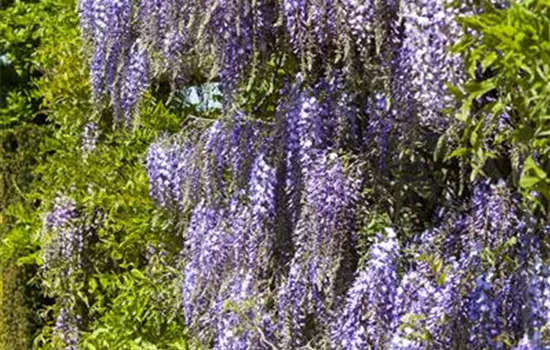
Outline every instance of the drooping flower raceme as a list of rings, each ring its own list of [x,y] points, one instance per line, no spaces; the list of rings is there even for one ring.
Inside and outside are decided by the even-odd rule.
[[[145,90],[147,90],[149,83],[149,57],[147,51],[140,42],[136,42],[132,47],[129,53],[129,59],[127,69],[126,67],[123,83],[121,97],[121,107],[123,112],[126,125],[130,125],[132,117],[135,111],[137,104]]]
[[[208,57],[199,68],[204,76],[209,69],[218,76],[227,104],[234,101],[233,96],[255,73],[271,64],[273,56],[283,51],[297,59],[302,70],[314,72],[319,64],[327,73],[334,73],[335,69],[348,79],[357,68],[367,69],[366,65],[375,51],[395,51],[393,47],[398,45],[398,8],[396,0],[359,2],[351,0],[336,2],[332,0],[287,0],[280,2],[260,0],[196,0],[182,2],[178,0],[138,0],[80,0],[78,8],[82,33],[90,52],[90,75],[94,100],[98,106],[105,107],[109,98],[116,116],[123,114],[127,119],[136,114],[135,109],[150,79],[156,76],[170,77],[172,83],[188,81],[197,68],[195,58]],[[391,61],[393,56],[384,53],[384,57]],[[391,67],[390,62],[383,63]]]
[[[500,320],[501,308],[500,300],[496,299],[494,288],[492,285],[492,276],[489,274],[485,276],[480,276],[476,278],[474,288],[469,296],[468,307],[468,318],[473,327],[470,329],[469,344],[472,348],[482,348],[501,349],[505,347],[503,343],[497,340],[497,336],[502,332],[502,321]]]
[[[332,316],[331,309],[337,302],[337,283],[352,274],[346,258],[350,253],[352,237],[348,220],[348,210],[352,210],[357,200],[357,185],[343,169],[341,162],[335,153],[326,154],[318,151],[311,164],[311,169],[307,174],[299,220],[292,236],[296,250],[290,264],[290,270],[285,282],[279,290],[279,327],[284,345],[291,348],[305,344],[304,331],[306,317],[315,321],[317,333],[329,333]]]
[[[272,238],[269,231],[272,229],[276,213],[275,190],[276,180],[275,169],[266,162],[264,153],[260,153],[255,160],[252,167],[251,174],[249,193],[251,204],[252,223],[251,224],[251,235],[246,247],[248,262],[248,268],[252,271],[256,271],[260,274],[266,267],[270,260],[270,255],[272,251]]]
[[[159,143],[150,145],[147,154],[147,169],[150,185],[150,196],[162,207],[167,207],[169,203],[170,195],[169,191],[172,174],[169,162],[168,152],[165,151]]]
[[[46,216],[43,229],[45,233],[49,233],[49,241],[44,248],[44,263],[43,268],[45,272],[54,272],[61,267],[61,274],[66,278],[73,273],[75,269],[80,263],[80,256],[83,239],[83,231],[79,221],[79,217],[75,202],[66,196],[60,195],[55,200],[52,210]]]
[[[333,342],[335,348],[345,350],[356,350],[368,348],[384,349],[393,331],[392,329],[394,310],[399,282],[397,274],[400,253],[399,245],[396,239],[396,233],[391,229],[387,229],[385,237],[381,236],[371,249],[370,254],[370,259],[359,273],[347,295],[346,305],[334,329]]]
[[[78,343],[80,337],[78,326],[78,318],[72,314],[68,309],[62,308],[57,317],[54,327],[54,333],[60,340],[63,344],[63,350],[79,350]]]
[[[404,27],[403,40],[399,48],[395,62],[396,66],[395,85],[394,90],[395,98],[399,103],[399,109],[404,116],[411,118],[413,112],[418,113],[417,118],[422,124],[437,127],[446,119],[439,117],[444,109],[452,106],[453,101],[444,83],[458,84],[462,78],[462,65],[460,57],[450,52],[449,47],[453,45],[460,32],[455,17],[458,13],[443,0],[422,0],[420,1],[402,1],[400,11],[404,21]]]
[[[395,318],[393,327],[395,331],[391,340],[391,347],[397,349],[407,349],[408,347],[422,349],[437,349],[452,348],[454,323],[460,312],[461,300],[459,294],[459,276],[454,270],[448,271],[443,284],[438,283],[437,278],[423,268],[417,271],[413,270],[405,274],[398,289],[394,312]],[[426,339],[425,335],[429,333],[430,337]]]
[[[88,214],[77,207],[77,203],[67,196],[61,194],[55,198],[52,209],[45,217],[41,239],[44,244],[42,250],[43,263],[42,270],[44,279],[48,281],[44,288],[53,297],[57,298],[58,305],[61,304],[53,330],[54,334],[60,341],[65,350],[76,350],[78,341],[82,318],[78,311],[68,300],[69,295],[75,296],[74,286],[82,282],[82,277],[89,268],[88,254],[90,245],[103,220],[103,216],[100,211],[95,210]]]

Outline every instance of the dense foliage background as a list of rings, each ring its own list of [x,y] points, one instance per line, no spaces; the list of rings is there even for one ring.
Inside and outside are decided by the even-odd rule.
[[[0,1],[0,349],[541,349],[550,345],[550,267],[548,258],[550,67],[550,2],[541,0],[525,0],[512,3],[479,1],[343,1],[321,0],[248,1],[66,0]]]

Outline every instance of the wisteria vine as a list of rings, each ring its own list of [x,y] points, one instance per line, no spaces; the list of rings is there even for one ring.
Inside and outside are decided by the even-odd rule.
[[[151,197],[161,209],[185,226],[181,293],[187,328],[204,346],[216,349],[302,349],[311,348],[349,350],[378,349],[538,349],[549,345],[550,296],[548,267],[542,241],[549,228],[524,208],[509,182],[478,180],[461,198],[449,189],[430,222],[412,233],[391,225],[368,237],[360,236],[361,215],[371,210],[370,186],[377,181],[388,186],[396,181],[392,164],[401,160],[398,148],[416,152],[415,143],[431,146],[451,123],[445,114],[457,106],[447,84],[460,85],[464,79],[464,62],[449,49],[462,34],[456,17],[479,10],[467,3],[453,4],[446,0],[385,1],[269,0],[136,1],[82,0],[79,6],[83,33],[91,49],[91,78],[94,100],[111,104],[116,117],[130,124],[137,113],[139,103],[154,78],[166,73],[182,79],[197,55],[203,57],[201,69],[210,69],[220,81],[225,98],[224,117],[181,134],[163,137],[149,147],[146,159]],[[291,56],[294,63],[283,82],[272,119],[267,121],[232,105],[238,88],[272,60],[274,55]]]

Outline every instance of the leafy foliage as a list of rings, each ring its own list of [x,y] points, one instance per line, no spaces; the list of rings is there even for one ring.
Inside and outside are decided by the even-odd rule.
[[[468,32],[456,47],[457,52],[463,53],[468,78],[461,91],[456,91],[463,102],[457,117],[460,122],[461,136],[457,147],[450,156],[463,156],[471,167],[471,179],[480,175],[507,178],[522,189],[525,194],[538,207],[547,212],[550,195],[547,176],[548,170],[548,138],[549,132],[547,119],[550,94],[548,90],[549,78],[548,64],[550,49],[547,39],[550,32],[549,7],[545,1],[526,1],[511,5],[507,10],[497,11],[489,5],[483,14],[464,18],[460,21]]]
[[[20,103],[9,96],[6,107],[2,110],[1,189],[2,246],[1,251],[2,292],[0,320],[1,337],[0,348],[8,350],[34,347],[56,349],[80,340],[84,346],[103,348],[107,342],[120,349],[140,348],[146,343],[149,348],[174,346],[181,349],[185,345],[184,326],[163,317],[171,311],[177,319],[176,292],[162,294],[166,305],[161,308],[153,297],[164,284],[168,291],[174,280],[167,280],[161,269],[154,276],[142,277],[150,263],[145,258],[147,245],[154,241],[172,248],[179,245],[177,238],[165,237],[148,195],[147,180],[141,161],[147,145],[163,130],[178,130],[180,121],[151,96],[151,103],[144,105],[144,111],[149,117],[142,131],[131,134],[120,132],[109,133],[109,120],[93,114],[89,104],[88,74],[81,55],[81,43],[74,3],[54,0],[34,3],[16,2],[4,11],[2,29],[6,33],[8,56],[15,68],[30,71],[26,87],[16,87],[11,96],[29,96],[31,103]],[[78,220],[67,222],[64,240],[59,241],[59,231],[42,224],[59,195],[68,196],[75,204]],[[77,250],[82,236],[86,243],[78,266],[76,259],[54,259],[46,269],[47,254]],[[134,315],[136,308],[157,307],[136,324],[118,322],[120,314]],[[85,147],[83,131],[90,122],[99,123],[103,131],[93,132],[86,137],[96,138],[95,147]],[[139,292],[136,302],[120,309],[113,307]],[[77,327],[69,337],[61,335],[71,327]],[[94,331],[109,328],[108,334]],[[22,31],[30,23],[39,29],[34,31],[32,26]]]

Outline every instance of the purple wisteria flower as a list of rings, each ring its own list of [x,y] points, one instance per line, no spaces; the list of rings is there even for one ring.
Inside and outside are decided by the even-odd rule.
[[[61,195],[55,198],[54,205],[51,211],[46,217],[43,228],[43,239],[45,239],[44,232],[49,234],[43,253],[43,268],[45,272],[56,272],[61,267],[60,273],[65,282],[80,264],[80,251],[83,244],[84,236],[83,227],[81,226],[75,202],[65,196]]]
[[[270,229],[274,223],[276,206],[275,197],[275,188],[276,182],[275,169],[267,164],[264,153],[260,153],[254,162],[252,169],[250,182],[249,195],[251,202],[252,223],[251,228],[252,231],[246,247],[248,259],[248,266],[250,270],[260,273],[265,270],[269,262],[272,251],[272,243],[269,235]]]
[[[52,210],[48,214],[45,219],[44,226],[44,230],[51,230],[60,228],[64,227],[77,217],[76,203],[65,195],[60,195],[55,198]]]
[[[216,121],[208,129],[203,136],[204,147],[202,151],[204,159],[201,177],[205,194],[208,201],[217,201],[224,197],[225,182],[223,174],[228,165],[228,157],[229,150],[228,137],[224,123],[220,121]]]
[[[499,300],[495,298],[495,291],[491,281],[493,277],[490,273],[486,275],[482,275],[476,278],[474,288],[468,297],[467,312],[468,319],[471,325],[468,343],[472,348],[480,348],[503,349],[505,345],[497,339],[503,329],[501,316],[502,312],[502,306]]]
[[[121,108],[124,114],[124,118],[126,126],[130,126],[132,116],[135,112],[136,106],[142,95],[147,89],[149,85],[149,57],[146,49],[141,43],[136,42],[132,47],[129,53],[128,65],[125,71],[121,97]]]
[[[293,239],[296,250],[291,262],[289,274],[279,293],[279,327],[286,346],[301,346],[305,343],[304,330],[306,317],[314,320],[317,331],[328,333],[331,326],[331,305],[336,303],[337,282],[343,273],[350,272],[345,257],[350,251],[351,234],[348,222],[348,210],[353,210],[357,197],[357,188],[355,182],[344,170],[336,153],[325,154],[320,151],[313,160],[306,178],[300,217],[293,233]],[[339,272],[335,271],[334,265],[340,265]]]
[[[286,21],[286,26],[294,52],[297,54],[305,49],[306,31],[306,24],[308,16],[307,0],[285,0],[283,4],[283,9]]]
[[[524,306],[527,305],[527,308],[523,310],[522,315],[527,317],[528,330],[539,333],[550,324],[550,268],[541,262],[539,257],[534,258],[532,267],[527,272],[529,280],[527,283],[527,296],[522,300]]]
[[[94,44],[93,53],[90,64],[90,75],[91,79],[92,95],[95,101],[99,101],[105,93],[106,89],[104,80],[105,74],[105,66],[107,61],[108,47],[108,43],[110,20],[108,16],[109,6],[105,1],[97,1],[87,0],[82,2],[80,7],[81,25],[87,35],[93,40]]]
[[[147,152],[146,161],[146,165],[150,186],[150,195],[161,207],[166,208],[170,202],[170,194],[169,190],[173,175],[171,166],[169,162],[169,157],[168,153],[163,147],[161,142],[151,144]]]
[[[62,283],[67,283],[68,279],[72,277],[74,272],[81,270],[83,266],[83,258],[85,247],[90,238],[95,235],[101,224],[103,217],[100,211],[96,210],[89,214],[78,213],[76,202],[64,195],[59,195],[55,198],[52,210],[47,214],[43,226],[41,238],[44,242],[43,251],[43,270],[48,274],[55,273],[60,275]]]
[[[270,322],[269,323],[270,316],[263,313],[264,303],[262,300],[262,295],[257,289],[255,283],[256,279],[251,272],[246,273],[239,271],[233,280],[229,289],[229,294],[223,301],[223,305],[219,306],[220,317],[218,323],[218,330],[214,348],[222,350],[228,349],[235,350],[256,349],[261,350],[268,349],[268,343],[271,337]]]
[[[373,143],[377,146],[379,159],[379,167],[384,167],[389,150],[390,133],[394,125],[394,111],[389,110],[388,102],[386,96],[381,93],[377,93],[372,97],[368,107],[367,115],[369,116],[369,120],[365,134],[365,144]]]
[[[67,308],[62,308],[59,313],[54,326],[54,333],[59,339],[63,345],[62,350],[79,350],[78,343],[80,338],[78,326],[78,317],[74,316]]]
[[[462,78],[462,63],[460,57],[450,52],[449,47],[453,45],[460,32],[458,24],[455,19],[456,11],[453,7],[448,7],[445,0],[423,0],[410,2],[401,2],[401,15],[404,20],[403,40],[397,52],[395,74],[395,97],[399,102],[400,113],[408,118],[413,118],[412,113],[418,113],[417,117],[422,124],[441,128],[446,118],[440,118],[441,113],[444,109],[452,106],[453,100],[447,90],[445,83],[458,84]]]
[[[298,348],[305,345],[306,341],[304,333],[310,300],[307,282],[307,273],[305,269],[307,265],[304,262],[306,252],[302,248],[298,248],[291,263],[289,273],[286,282],[280,289],[277,296],[278,304],[278,325],[279,341],[285,348]]]
[[[544,349],[540,341],[541,336],[537,332],[533,337],[529,337],[526,333],[524,336],[521,340],[516,347],[513,348],[513,350],[533,350]]]
[[[57,298],[57,305],[61,306],[53,328],[53,336],[60,341],[58,345],[60,349],[73,350],[79,349],[78,343],[80,339],[80,328],[82,324],[82,314],[69,301],[70,296],[76,297],[75,286],[81,283],[89,263],[90,246],[92,239],[97,233],[104,219],[104,215],[97,208],[88,213],[77,207],[77,203],[66,195],[61,194],[56,197],[52,208],[45,218],[42,230],[43,277],[46,282],[44,287],[51,297]]]
[[[105,85],[107,90],[113,94],[116,90],[114,86],[118,67],[122,57],[123,50],[128,48],[130,45],[129,35],[130,36],[129,28],[131,16],[131,0],[120,0],[114,1],[112,0],[107,2],[107,17],[109,20],[107,29],[108,51],[104,53],[108,55],[105,70]]]
[[[223,238],[221,235],[220,226],[223,213],[217,211],[201,203],[194,209],[193,214],[186,233],[186,245],[185,254],[187,262],[184,272],[183,299],[183,303],[187,325],[192,327],[195,322],[202,328],[202,318],[208,309],[212,296],[206,293],[214,293],[209,284],[216,277],[223,259],[220,243]]]
[[[238,111],[231,117],[232,121],[231,132],[229,137],[229,156],[234,176],[236,182],[248,181],[248,176],[255,151],[255,145],[260,139],[259,135],[260,131],[257,125],[246,119],[247,117],[242,111]]]
[[[419,349],[435,349],[452,348],[454,323],[460,312],[461,301],[459,290],[460,275],[455,272],[456,266],[446,273],[444,284],[438,283],[436,277],[428,269],[420,268],[416,271],[409,271],[403,278],[397,292],[393,330],[396,330],[391,340],[391,345],[397,349],[405,349],[407,345]],[[424,334],[429,334],[429,338],[425,338]]]
[[[334,349],[351,350],[356,350],[368,348],[379,349],[384,349],[394,331],[391,327],[394,323],[393,316],[399,282],[397,274],[400,252],[395,232],[391,229],[386,229],[386,237],[381,236],[371,249],[370,258],[366,265],[358,274],[351,289],[349,290],[345,307],[333,332],[333,345]]]
[[[246,69],[248,69],[252,60],[253,53],[254,33],[254,20],[251,12],[247,7],[251,5],[244,2],[226,2],[217,14],[222,17],[217,21],[221,26],[216,29],[217,35],[217,41],[220,46],[219,52],[220,54],[221,69],[220,76],[223,92],[230,94],[231,89],[235,88],[237,84],[241,79]]]
[[[362,55],[366,54],[370,45],[372,40],[374,40],[375,14],[375,2],[371,0],[364,1],[346,0],[343,3],[343,8],[346,18],[345,24],[348,26],[354,40]],[[366,59],[366,57],[362,57],[362,59]]]
[[[470,244],[476,244],[481,247],[485,247],[493,249],[503,244],[517,232],[520,225],[518,217],[517,200],[512,196],[504,182],[500,180],[499,184],[491,185],[487,182],[478,183],[474,187],[474,191],[471,205],[472,209],[470,223],[472,232],[469,238]]]

